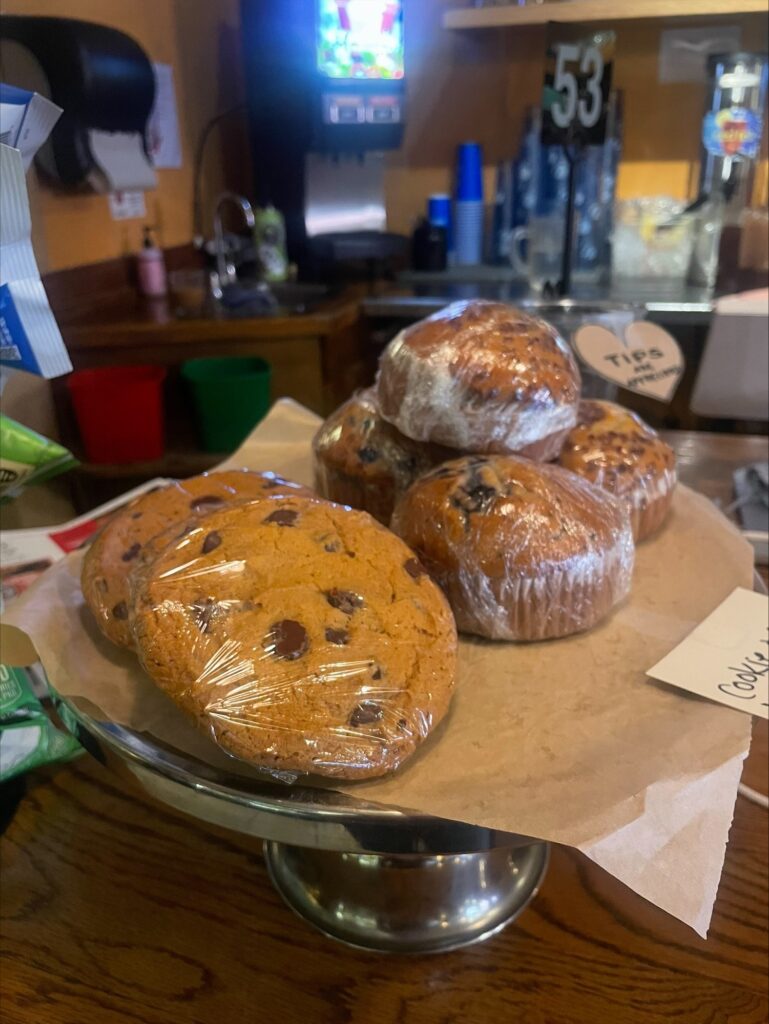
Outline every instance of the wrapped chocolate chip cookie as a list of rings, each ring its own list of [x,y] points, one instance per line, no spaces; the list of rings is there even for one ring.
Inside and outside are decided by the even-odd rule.
[[[82,586],[84,597],[102,633],[120,647],[132,647],[132,639],[128,625],[129,578],[149,543],[164,532],[234,503],[269,496],[311,493],[308,489],[274,474],[236,470],[206,473],[147,492],[113,516],[95,539],[85,557],[82,574]]]
[[[130,627],[141,662],[154,681],[228,752],[255,765],[281,773],[309,773],[351,779],[377,776],[394,770],[410,756],[446,714],[453,689],[457,646],[455,624],[445,599],[406,546],[366,514],[308,497],[270,498],[213,512],[168,544],[133,576]]]

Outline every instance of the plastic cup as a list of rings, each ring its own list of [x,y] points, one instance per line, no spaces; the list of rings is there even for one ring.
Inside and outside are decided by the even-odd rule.
[[[458,202],[464,201],[473,202],[483,201],[483,195],[482,150],[479,144],[472,142],[461,143],[458,148],[456,186],[456,198]]]
[[[270,405],[271,367],[264,359],[255,358],[204,358],[187,361],[182,368],[182,375],[190,388],[205,451],[227,453],[236,449],[266,414]]]
[[[87,459],[92,463],[118,464],[159,459],[164,454],[162,385],[166,375],[166,368],[155,366],[130,366],[76,371],[68,377],[67,382]]]

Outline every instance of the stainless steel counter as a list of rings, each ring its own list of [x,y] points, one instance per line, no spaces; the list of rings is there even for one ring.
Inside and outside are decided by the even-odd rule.
[[[536,299],[523,280],[511,277],[506,268],[480,267],[467,270],[454,269],[443,274],[433,274],[410,272],[401,275],[399,281],[405,287],[402,293],[368,297],[362,304],[364,315],[371,317],[400,318],[410,320],[422,318],[442,308],[450,302],[458,299],[485,298],[511,302]],[[707,325],[714,309],[714,298],[710,290],[694,287],[671,287],[663,283],[638,282],[631,285],[616,284],[609,289],[584,288],[574,291],[574,301],[631,304],[644,308],[648,317],[656,322],[673,325]]]

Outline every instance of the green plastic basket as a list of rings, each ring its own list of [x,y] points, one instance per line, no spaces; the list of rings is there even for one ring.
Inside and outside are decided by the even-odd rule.
[[[266,360],[255,358],[204,358],[187,361],[182,368],[182,375],[190,389],[195,406],[204,449],[210,452],[228,453],[236,449],[266,414],[270,406],[271,366]]]

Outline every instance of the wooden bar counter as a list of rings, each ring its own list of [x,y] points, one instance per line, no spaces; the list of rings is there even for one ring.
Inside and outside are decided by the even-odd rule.
[[[709,940],[703,940],[571,850],[556,848],[541,894],[513,925],[486,943],[442,956],[408,958],[379,956],[347,949],[314,932],[285,908],[267,878],[257,841],[184,818],[135,794],[86,755],[70,765],[29,776],[17,807],[7,803],[2,849],[2,969],[0,975],[0,1016],[6,1024],[389,1024],[723,1024],[765,1024],[769,1016],[767,992],[767,811],[739,796]],[[767,439],[678,433],[669,437],[679,452],[683,480],[726,503],[731,497],[731,473],[736,466],[767,457]],[[767,788],[767,727],[757,722],[743,781],[764,794]]]

